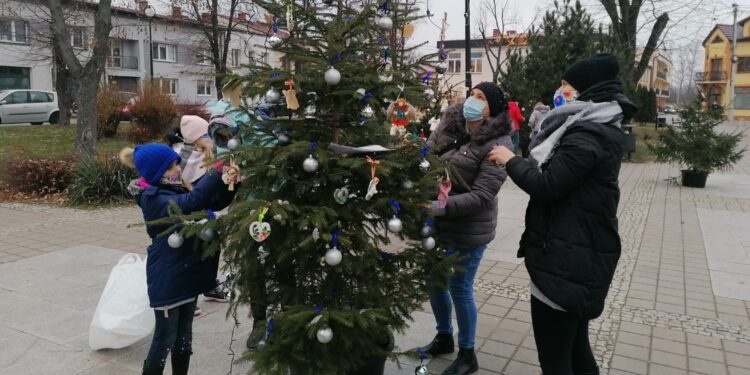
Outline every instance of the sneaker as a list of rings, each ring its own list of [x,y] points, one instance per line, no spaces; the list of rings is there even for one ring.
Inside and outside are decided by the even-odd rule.
[[[224,302],[224,303],[229,301],[226,294],[220,287],[217,287],[212,290],[205,293],[204,294],[204,300],[207,301]]]
[[[194,316],[198,316],[202,314],[202,309],[199,307],[197,305],[194,311]]]

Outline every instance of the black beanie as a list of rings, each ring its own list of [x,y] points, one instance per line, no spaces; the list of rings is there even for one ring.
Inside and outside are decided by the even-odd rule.
[[[573,64],[565,73],[562,78],[581,94],[594,85],[601,82],[617,79],[620,67],[617,57],[611,54],[598,54],[579,61]]]
[[[501,89],[497,85],[490,82],[483,82],[473,87],[482,91],[487,99],[488,104],[490,109],[490,116],[494,117],[503,112],[504,112],[507,107],[507,102]]]

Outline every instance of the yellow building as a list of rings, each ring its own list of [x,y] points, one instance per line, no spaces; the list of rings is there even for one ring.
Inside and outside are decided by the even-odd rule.
[[[652,54],[648,65],[642,76],[638,83],[638,85],[650,90],[653,89],[656,93],[656,105],[659,112],[664,110],[670,95],[670,84],[672,68],[672,63],[668,56],[663,52],[659,50],[655,50]],[[643,50],[640,48],[637,50],[636,61],[640,61]]]
[[[735,81],[735,93],[734,114],[736,119],[750,119],[750,16],[740,21],[734,29],[731,25],[717,24],[703,41],[703,46],[705,50],[704,71],[696,73],[695,80],[700,90],[706,98],[709,105],[717,104],[726,110],[730,105],[730,80],[732,65],[731,61],[732,53],[732,40],[735,32],[737,32],[737,38],[736,53],[737,57]]]

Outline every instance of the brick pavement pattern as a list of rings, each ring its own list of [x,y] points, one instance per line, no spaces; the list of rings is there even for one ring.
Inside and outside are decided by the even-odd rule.
[[[729,375],[750,374],[750,186],[750,158],[746,158],[730,171],[712,174],[705,189],[683,188],[673,181],[680,171],[673,166],[623,163],[620,179],[622,193],[619,214],[623,252],[602,316],[591,323],[590,338],[603,374],[684,374]],[[111,268],[125,252],[143,253],[148,241],[142,226],[127,226],[141,222],[140,212],[134,207],[94,210],[83,210],[5,203],[0,203],[0,349],[0,374],[137,374],[151,338],[147,338],[126,349],[92,352],[87,346],[88,324]],[[510,182],[501,189],[498,236],[489,246],[479,270],[475,287],[479,310],[477,347],[481,374],[527,375],[540,373],[529,312],[529,278],[521,260],[514,257],[523,227],[523,214],[528,197]],[[192,374],[228,374],[230,348],[240,352],[251,327],[243,308],[235,342],[230,342],[232,324],[224,319],[227,305],[199,301],[206,313],[195,321],[195,357]],[[407,332],[397,337],[398,348],[405,350],[429,341],[434,333],[434,322],[427,303]],[[414,361],[402,357],[402,368],[389,362],[386,374],[413,374]],[[454,357],[433,358],[428,365],[431,373],[439,374]],[[249,364],[236,365],[233,373],[248,373]],[[724,130],[747,130],[747,125],[724,125]],[[743,140],[747,147],[750,133]]]

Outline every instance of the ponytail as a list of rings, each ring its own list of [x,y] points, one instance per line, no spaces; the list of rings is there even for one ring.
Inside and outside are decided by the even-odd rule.
[[[122,164],[130,168],[135,169],[134,158],[134,149],[132,148],[128,148],[126,147],[121,150],[119,154],[119,159]]]

